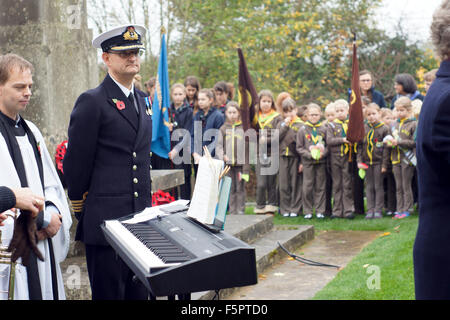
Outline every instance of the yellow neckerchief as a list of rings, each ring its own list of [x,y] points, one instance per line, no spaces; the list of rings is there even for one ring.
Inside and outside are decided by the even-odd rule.
[[[291,127],[296,123],[304,123],[297,115],[295,118],[291,120],[288,126],[289,128],[293,128]],[[285,156],[288,156],[289,152],[289,148],[287,145],[286,150]]]
[[[295,123],[304,123],[301,119],[300,117],[296,116],[295,118],[290,121],[289,126],[291,129],[292,127]]]
[[[261,112],[259,113],[258,122],[260,129],[264,129],[275,117],[279,115],[275,110],[271,109],[271,110],[268,114],[264,115]]]
[[[346,120],[342,121],[338,119],[335,119],[334,122],[342,125],[343,130],[341,133],[343,138],[346,138],[348,129],[348,121],[349,123],[348,117]],[[347,143],[343,143],[345,144],[341,144],[341,156],[348,153],[349,151],[349,144]]]
[[[311,138],[315,146],[316,145],[317,145],[319,141],[319,137],[321,137],[321,136],[317,134],[317,128],[319,128],[323,123],[321,121],[316,124],[313,124],[308,121],[304,123],[306,125],[313,128],[313,129],[312,133]]]
[[[393,158],[392,152],[391,154],[391,158],[392,164],[396,164],[400,163],[400,149],[397,144],[393,151],[397,151],[397,157],[395,161]],[[398,135],[401,131],[401,129],[405,121],[409,119],[408,118],[404,118],[402,119],[398,119],[397,121],[399,124],[398,131]],[[398,139],[398,136],[396,137],[393,138]]]
[[[233,124],[232,125],[233,128],[235,128],[235,127],[240,125],[243,123],[240,121],[238,121]]]
[[[367,141],[367,154],[368,156],[370,161],[370,165],[372,165],[373,156],[374,144],[373,146],[374,141],[373,141],[375,129],[382,127],[385,124],[381,122],[374,125],[372,125],[369,123],[367,123],[370,129],[366,137]]]

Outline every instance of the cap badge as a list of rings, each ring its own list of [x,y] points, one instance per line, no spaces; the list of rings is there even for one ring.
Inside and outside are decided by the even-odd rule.
[[[124,40],[130,41],[137,40],[140,38],[136,32],[134,27],[131,26],[127,28],[127,30],[123,35]]]

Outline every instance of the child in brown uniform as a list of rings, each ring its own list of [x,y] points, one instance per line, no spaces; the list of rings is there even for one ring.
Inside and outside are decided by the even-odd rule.
[[[302,195],[304,217],[307,219],[312,219],[313,210],[315,207],[316,213],[316,217],[320,219],[324,218],[325,204],[326,163],[327,149],[325,145],[326,137],[326,128],[320,120],[322,115],[321,108],[316,104],[312,103],[308,107],[307,111],[308,119],[302,128],[298,131],[296,139],[296,150],[300,155],[303,168],[303,180]]]
[[[263,90],[259,93],[258,118],[259,133],[258,144],[258,153],[256,169],[257,186],[256,189],[256,206],[253,212],[257,214],[273,213],[278,211],[278,199],[277,173],[269,173],[273,160],[279,161],[279,154],[271,155],[279,152],[279,147],[272,149],[272,144],[278,141],[278,135],[273,131],[277,129],[279,123],[284,120],[276,110],[273,94],[270,90]]]
[[[348,126],[348,112],[349,106],[346,100],[340,99],[334,103],[336,118],[333,122],[329,123],[327,131],[327,145],[329,149],[331,169],[333,195],[334,199],[332,213],[332,218],[343,218],[354,219],[354,209],[352,189],[352,178],[350,170],[349,153],[352,146],[346,138]]]
[[[415,144],[414,135],[417,125],[416,119],[411,117],[412,106],[411,101],[408,97],[401,97],[395,101],[395,107],[398,119],[392,130],[392,137],[388,136],[385,140],[388,145],[392,147],[391,158],[396,185],[397,205],[396,219],[408,217],[413,207],[413,200],[412,183],[415,167],[415,159],[414,155],[415,149]]]
[[[389,159],[389,150],[383,143],[384,138],[390,134],[390,128],[383,123],[379,121],[380,117],[380,109],[378,105],[374,103],[370,103],[365,110],[365,115],[367,122],[365,125],[365,132],[366,134],[362,143],[358,144],[358,151],[357,156],[358,168],[365,170],[365,190],[367,201],[367,206],[366,219],[378,218],[382,218],[382,211],[384,203],[383,177],[387,170]]]
[[[291,98],[287,98],[282,103],[282,109],[284,120],[279,125],[280,156],[279,173],[279,185],[280,207],[280,213],[285,217],[296,217],[301,210],[302,186],[302,180],[300,158],[296,150],[296,134],[303,125],[303,121],[297,116],[297,110],[295,101]]]
[[[245,214],[245,203],[246,197],[245,182],[248,182],[250,168],[248,158],[248,148],[245,142],[244,132],[240,116],[240,110],[237,102],[231,101],[225,106],[225,114],[226,120],[220,129],[220,133],[216,147],[216,157],[226,163],[231,168],[228,174],[232,179],[232,183],[229,201],[229,214]]]

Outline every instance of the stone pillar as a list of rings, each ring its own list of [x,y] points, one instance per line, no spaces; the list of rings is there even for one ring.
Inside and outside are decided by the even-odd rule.
[[[54,155],[57,145],[67,138],[67,130],[71,112],[78,96],[83,92],[98,85],[98,68],[96,51],[91,44],[93,34],[87,26],[86,0],[0,0],[0,54],[15,53],[22,56],[33,64],[35,69],[33,79],[33,94],[31,101],[24,114],[25,118],[34,122],[44,135],[50,154]]]

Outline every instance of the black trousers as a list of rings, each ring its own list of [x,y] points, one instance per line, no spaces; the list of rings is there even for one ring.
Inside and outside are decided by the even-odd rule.
[[[156,170],[171,169],[171,160],[169,159],[164,158],[160,157],[154,153],[153,152],[151,159],[151,161],[152,169]]]
[[[364,180],[359,177],[357,163],[356,154],[352,153],[352,162],[350,166],[350,169],[352,173],[353,187],[353,192],[354,206],[355,214],[365,214],[364,201]]]
[[[147,300],[149,295],[148,291],[142,283],[138,280],[133,280],[134,273],[129,268],[110,246],[86,245],[86,259],[93,300]]]

